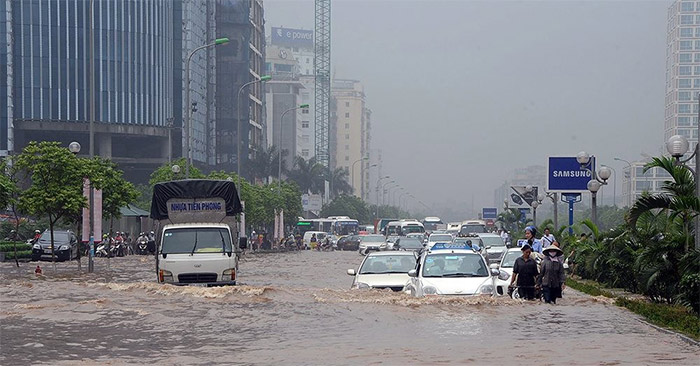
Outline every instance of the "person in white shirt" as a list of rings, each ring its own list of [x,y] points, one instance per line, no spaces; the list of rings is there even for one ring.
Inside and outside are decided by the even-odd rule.
[[[544,234],[541,239],[543,246],[543,248],[546,248],[553,244],[556,240],[554,236],[550,233],[550,228],[546,227],[544,231]]]

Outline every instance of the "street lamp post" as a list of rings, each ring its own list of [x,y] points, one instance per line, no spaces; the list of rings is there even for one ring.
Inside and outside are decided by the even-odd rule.
[[[592,179],[588,182],[587,187],[591,194],[591,200],[592,212],[591,217],[594,224],[598,226],[597,217],[597,193],[602,185],[607,185],[607,181],[612,174],[612,170],[608,167],[604,165],[601,166],[600,170],[596,172],[595,166],[588,167],[591,160],[591,155],[584,151],[582,151],[577,154],[577,160],[580,165],[580,169],[587,171],[590,173]]]
[[[398,189],[393,192],[392,201],[391,199],[392,205],[393,206],[395,204],[396,200],[396,196],[397,192],[401,191],[405,191],[406,190],[402,187],[397,187]]]
[[[693,153],[686,159],[680,160],[689,150],[689,142],[684,136],[676,135],[670,137],[666,144],[667,150],[675,160],[675,164],[685,164],[694,158],[695,158],[695,169],[688,167],[694,176],[696,187],[695,193],[696,198],[700,198],[700,121],[698,124],[698,142],[697,142]],[[695,217],[695,246],[696,250],[700,250],[700,215]]]
[[[94,250],[93,246],[94,242],[93,223],[93,217],[94,213],[93,204],[94,199],[92,187],[92,181],[89,181],[89,193],[88,202],[89,206],[88,211],[89,209],[88,216],[89,214],[88,222],[89,226],[88,231],[89,235],[88,240],[89,249],[88,254],[88,272],[91,273],[94,271],[94,263],[93,258]],[[69,144],[68,148],[70,152],[77,156],[81,149],[81,146],[78,142],[74,141]],[[80,259],[81,255],[80,252],[82,251],[78,250],[78,261],[79,269],[80,271],[81,263]],[[92,140],[91,142],[91,153],[95,153],[92,149]]]
[[[354,178],[354,174],[355,164],[361,161],[368,160],[369,160],[369,157],[363,157],[353,162],[351,166],[351,183],[353,187],[353,194],[355,190],[354,182],[355,184]]]
[[[308,108],[310,104],[301,104],[300,106],[294,107],[288,109],[283,112],[280,118],[280,127],[278,133],[279,137],[278,144],[278,195],[281,191],[281,182],[282,150],[281,144],[282,136],[282,127],[283,121],[285,114],[289,112],[294,110]]]
[[[236,142],[237,153],[236,157],[237,161],[237,186],[240,191],[241,184],[241,146],[242,141],[241,136],[241,104],[240,100],[242,91],[248,86],[252,84],[268,81],[272,78],[270,75],[263,75],[260,79],[251,81],[244,84],[239,88],[237,95],[237,129]]]
[[[616,157],[613,159],[616,161],[620,161],[625,162],[628,166],[630,177],[632,173],[632,164],[628,161],[627,160]],[[627,176],[629,185],[629,191],[631,195],[631,178],[630,180]],[[624,208],[624,205],[623,206]]]
[[[385,204],[387,189],[387,185],[394,183],[395,183],[395,180],[390,180],[382,185],[382,205],[386,205]]]
[[[391,190],[399,187],[399,184],[394,182],[394,184],[393,185],[389,185],[384,192],[384,198],[386,198],[387,205],[391,206]]]
[[[192,58],[196,52],[202,49],[228,43],[229,42],[229,38],[224,37],[215,39],[214,42],[198,47],[191,51],[188,55],[185,66],[185,105],[187,109],[185,115],[185,141],[186,159],[187,163],[185,169],[186,178],[189,179],[190,166],[192,162],[190,135],[191,130],[190,121],[190,115],[192,111],[192,107],[190,105],[190,63]]]
[[[376,190],[375,188],[376,194],[375,213],[375,217],[378,218],[379,218],[379,211],[378,213],[379,207],[379,191],[380,183],[383,179],[387,179],[391,177],[387,175],[377,179]]]

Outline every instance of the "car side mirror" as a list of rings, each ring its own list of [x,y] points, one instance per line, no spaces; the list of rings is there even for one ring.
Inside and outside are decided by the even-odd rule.
[[[239,240],[239,248],[242,249],[246,249],[247,247],[248,240],[247,237],[240,237]]]
[[[348,275],[354,276],[356,275],[356,271],[353,269],[348,269],[347,272]]]
[[[485,247],[487,250],[492,248],[492,246],[487,246]]]
[[[500,270],[498,269],[493,269],[493,267],[490,271],[492,276],[498,276],[500,274]]]
[[[417,277],[417,273],[416,269],[413,269],[409,270],[407,274],[408,274],[409,277]]]

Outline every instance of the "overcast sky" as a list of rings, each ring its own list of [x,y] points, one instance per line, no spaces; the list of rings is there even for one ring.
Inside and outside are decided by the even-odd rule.
[[[612,160],[616,156],[629,160],[642,159],[641,153],[658,154],[663,143],[666,34],[666,13],[671,1],[578,1],[497,2],[493,1],[336,1],[332,2],[332,72],[336,77],[362,80],[365,87],[367,105],[372,111],[373,148],[383,148],[384,172],[426,203],[470,205],[473,193],[475,208],[493,205],[493,189],[502,184],[514,168],[536,164],[545,165],[549,155],[567,156],[585,150],[598,156],[599,162],[614,167],[621,176],[624,164]],[[314,1],[265,0],[266,31],[273,26],[313,29]]]

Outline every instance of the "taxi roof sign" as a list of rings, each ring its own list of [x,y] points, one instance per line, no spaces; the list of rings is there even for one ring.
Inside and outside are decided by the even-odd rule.
[[[438,250],[470,250],[472,249],[468,244],[464,243],[448,243],[442,242],[444,243],[438,243],[434,244],[431,248],[431,251]]]

